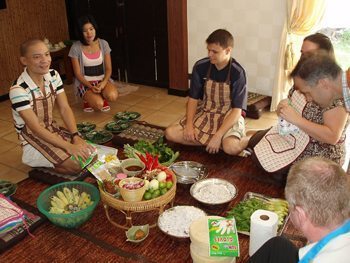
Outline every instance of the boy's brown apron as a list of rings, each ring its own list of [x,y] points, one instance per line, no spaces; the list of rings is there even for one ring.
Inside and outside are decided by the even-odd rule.
[[[68,134],[60,130],[58,126],[54,120],[52,115],[55,99],[55,92],[50,82],[50,88],[51,92],[50,95],[44,94],[44,98],[36,98],[33,90],[31,90],[31,94],[33,99],[33,110],[37,116],[41,125],[52,133],[58,136],[67,141],[70,139]],[[44,141],[38,137],[25,125],[21,133],[21,134],[26,141],[40,152],[52,163],[56,166],[67,160],[70,156],[67,152],[49,143]]]
[[[205,83],[203,101],[198,105],[196,113],[194,117],[194,128],[197,135],[198,141],[202,144],[206,145],[221,126],[227,114],[231,108],[231,97],[230,80],[231,60],[229,66],[227,77],[225,82],[216,82],[210,79],[211,63],[208,70],[207,75],[207,79]],[[184,127],[186,124],[186,116],[179,123]]]

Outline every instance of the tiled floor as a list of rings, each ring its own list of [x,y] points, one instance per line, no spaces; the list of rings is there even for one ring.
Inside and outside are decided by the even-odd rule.
[[[111,104],[111,111],[107,112],[100,112],[86,113],[82,111],[81,103],[74,95],[72,86],[66,86],[65,88],[68,98],[76,117],[76,122],[88,121],[96,123],[98,128],[103,128],[106,122],[112,120],[114,114],[119,111],[130,110],[140,112],[142,120],[152,124],[165,127],[178,120],[185,114],[185,110],[187,98],[168,95],[166,89],[137,85],[138,89],[128,94],[123,92],[117,101]],[[0,103],[0,179],[16,182],[20,181],[26,178],[28,172],[31,168],[21,163],[21,148],[18,143],[17,136],[14,129],[12,119],[10,101],[8,100]],[[259,120],[255,120],[247,118],[246,123],[247,129],[262,129],[267,128],[276,123],[277,117],[274,112],[265,112]],[[63,124],[58,111],[55,109],[54,114],[55,118],[59,124]],[[129,86],[125,86],[122,91],[127,91]],[[136,87],[134,85],[131,89]]]

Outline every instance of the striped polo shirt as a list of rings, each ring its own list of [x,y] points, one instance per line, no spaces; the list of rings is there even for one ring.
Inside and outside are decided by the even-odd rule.
[[[20,111],[32,108],[33,110],[33,99],[31,91],[33,91],[35,98],[43,98],[43,94],[38,86],[34,82],[29,75],[26,68],[10,89],[9,94],[12,106],[12,113],[14,121],[15,128],[19,136],[19,139],[22,145],[28,144],[21,135],[21,131],[26,123],[19,114]],[[58,94],[64,92],[63,85],[62,81],[58,72],[54,70],[50,70],[47,74],[44,75],[44,82],[46,97],[50,96],[51,93],[50,84],[51,83],[54,91]]]

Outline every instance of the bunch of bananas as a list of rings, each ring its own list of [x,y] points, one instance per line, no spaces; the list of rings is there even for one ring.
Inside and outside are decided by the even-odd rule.
[[[59,214],[68,214],[76,212],[84,209],[93,204],[93,201],[91,200],[91,196],[85,192],[79,193],[80,192],[76,188],[72,188],[72,190],[64,186],[63,191],[57,191],[55,195],[51,197],[51,206],[49,211],[50,213]]]
[[[278,226],[282,225],[284,221],[284,219],[288,214],[288,203],[286,200],[275,198],[273,198],[269,200],[266,207],[267,210],[274,212],[278,215]]]

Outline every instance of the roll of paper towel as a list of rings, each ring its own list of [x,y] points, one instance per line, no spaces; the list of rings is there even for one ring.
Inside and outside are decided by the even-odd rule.
[[[278,217],[276,213],[270,211],[258,209],[251,215],[250,230],[250,234],[249,255],[251,256],[268,240],[273,237],[277,235]]]

